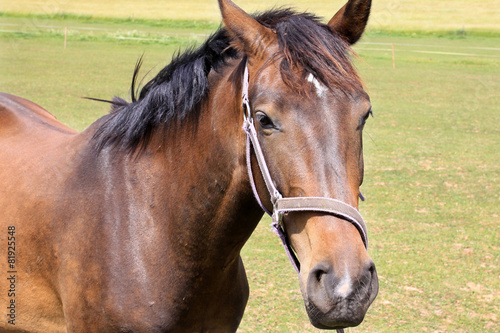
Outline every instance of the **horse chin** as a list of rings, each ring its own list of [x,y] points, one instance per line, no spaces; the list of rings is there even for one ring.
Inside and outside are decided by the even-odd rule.
[[[347,314],[348,313],[343,314],[336,309],[332,309],[330,312],[325,313],[320,310],[313,304],[310,303],[306,305],[306,310],[310,320],[311,324],[317,328],[322,329],[341,329],[349,327],[354,327],[359,325],[363,321],[365,313],[364,311],[359,311],[355,316],[353,313]]]

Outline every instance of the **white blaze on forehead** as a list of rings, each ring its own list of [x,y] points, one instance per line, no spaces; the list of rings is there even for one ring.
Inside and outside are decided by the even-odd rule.
[[[315,86],[317,95],[320,97],[327,91],[327,88],[316,79],[313,74],[310,73],[308,77],[307,76],[307,81],[312,83]]]

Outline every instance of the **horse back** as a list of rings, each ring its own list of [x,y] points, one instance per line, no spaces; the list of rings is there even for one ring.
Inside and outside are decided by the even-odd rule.
[[[16,292],[16,306],[19,310],[15,326],[4,321],[0,321],[0,332],[14,328],[21,332],[64,332],[65,323],[60,298],[54,290],[56,285],[52,278],[57,267],[57,262],[53,244],[55,225],[62,224],[56,213],[63,186],[72,171],[70,163],[78,151],[74,143],[77,132],[62,124],[51,114],[39,105],[25,99],[0,92],[0,230],[14,230],[16,242],[23,251],[16,252],[15,278],[22,282],[22,291]],[[10,302],[7,293],[1,293],[0,300],[2,306]],[[7,244],[6,232],[0,235],[0,244]],[[8,270],[6,261],[0,264],[2,271]],[[7,281],[1,281],[0,286],[5,291]]]
[[[37,104],[23,98],[5,93],[0,93],[0,137],[19,135],[24,135],[28,136],[38,134],[46,135],[50,132],[65,134],[76,134],[77,132],[61,123],[49,112]]]

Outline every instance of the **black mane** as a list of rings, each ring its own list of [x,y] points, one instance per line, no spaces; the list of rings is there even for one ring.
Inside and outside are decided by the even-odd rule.
[[[212,35],[200,46],[175,55],[172,61],[141,89],[138,99],[135,95],[135,84],[141,61],[137,63],[132,82],[132,103],[116,97],[112,101],[111,112],[97,130],[94,137],[98,151],[109,145],[130,151],[146,148],[154,130],[162,125],[180,123],[187,118],[197,119],[201,109],[201,103],[208,96],[208,75],[211,70],[218,71],[224,66],[227,60],[243,56],[231,46],[231,38],[225,28],[221,28]],[[349,91],[360,85],[360,81],[350,61],[350,46],[327,26],[320,23],[319,18],[307,13],[299,14],[290,9],[278,9],[253,16],[260,22],[277,33],[281,51],[275,57],[281,58],[280,70],[284,82],[298,91],[303,91],[307,85],[306,76],[310,72],[327,87],[334,87]],[[301,76],[296,76],[297,70],[302,72]]]

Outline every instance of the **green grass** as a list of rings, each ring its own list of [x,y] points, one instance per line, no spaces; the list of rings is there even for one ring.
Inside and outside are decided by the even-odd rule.
[[[497,0],[442,0],[438,1],[426,0],[374,0],[370,25],[370,29],[381,30],[418,30],[432,31],[437,30],[455,31],[460,29],[485,31],[500,30],[500,8]],[[2,3],[2,11],[18,13],[56,14],[69,13],[92,16],[127,18],[166,19],[202,20],[219,23],[220,17],[216,0],[184,0],[180,2],[176,0],[158,0],[134,1],[130,0],[110,1],[103,0],[61,1],[19,0]],[[259,0],[235,0],[237,4],[248,11],[265,10],[273,6],[292,5],[301,10],[308,10],[329,19],[346,1],[342,0],[275,0],[271,1]]]
[[[369,32],[356,48],[359,58],[356,63],[372,100],[375,116],[366,126],[364,142],[366,175],[362,190],[367,199],[361,206],[361,212],[368,222],[371,254],[377,265],[380,282],[380,293],[360,327],[347,332],[476,332],[493,331],[499,326],[500,300],[500,233],[499,229],[500,157],[499,142],[500,38],[447,33],[408,33],[402,29],[397,32]],[[20,33],[0,32],[0,90],[26,97],[42,105],[71,127],[81,130],[107,111],[107,105],[80,99],[83,95],[107,99],[116,94],[127,98],[134,63],[141,54],[145,53],[145,70],[155,67],[153,74],[168,62],[176,49],[201,40],[211,26],[183,26],[176,21],[159,22],[122,19],[100,19],[67,15],[63,18],[34,16],[39,25],[29,23],[33,16],[8,15],[0,16],[0,23],[20,24],[25,30]],[[269,220],[264,219],[242,252],[251,285],[251,297],[239,332],[318,332],[308,322],[295,274],[277,238],[268,229]],[[71,29],[65,50],[63,26],[101,28],[102,30]],[[162,28],[174,35],[174,39],[165,38]],[[395,48],[395,70],[392,61],[392,43]],[[41,28],[40,25],[54,25],[58,28]]]

